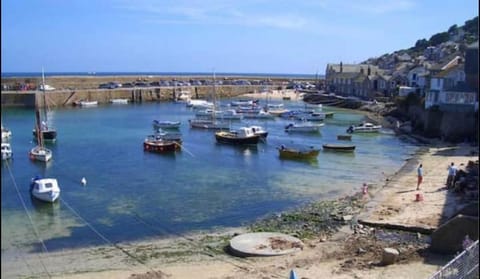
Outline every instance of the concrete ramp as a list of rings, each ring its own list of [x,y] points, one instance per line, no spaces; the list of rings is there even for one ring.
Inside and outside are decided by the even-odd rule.
[[[230,240],[230,248],[233,253],[240,256],[275,256],[288,254],[297,252],[303,249],[303,242],[297,238],[282,233],[268,232],[258,232],[256,233],[249,233],[240,235],[235,237]]]

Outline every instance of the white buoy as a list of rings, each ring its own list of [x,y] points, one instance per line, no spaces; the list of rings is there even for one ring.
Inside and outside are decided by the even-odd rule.
[[[86,179],[84,176],[81,180],[81,183],[84,187],[87,183]]]

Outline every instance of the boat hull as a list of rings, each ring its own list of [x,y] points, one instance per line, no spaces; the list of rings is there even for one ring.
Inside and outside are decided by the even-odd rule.
[[[165,122],[157,121],[153,120],[155,121],[152,123],[154,129],[179,129],[181,123],[179,122]]]
[[[166,141],[161,140],[157,141],[148,141],[143,143],[144,151],[146,151],[156,153],[170,153],[180,149],[180,145],[176,142],[172,141]]]
[[[57,131],[55,130],[42,130],[43,140],[48,141],[56,141],[57,135]],[[33,133],[32,131],[34,137],[37,138],[37,133],[35,129],[34,128]]]
[[[298,159],[302,160],[303,159],[316,159],[319,154],[320,150],[318,149],[314,149],[314,148],[307,150],[303,150],[284,148],[285,149],[279,148],[279,154],[280,158],[285,159]]]
[[[60,196],[60,192],[56,192],[54,191],[38,193],[39,192],[32,191],[32,196],[39,200],[52,203],[56,201],[59,197]]]
[[[214,135],[217,141],[217,142],[222,143],[238,145],[257,144],[258,144],[260,137],[259,135],[255,135],[246,137],[236,137],[231,135],[231,133],[225,132],[219,132]]]
[[[329,151],[349,152],[353,152],[355,149],[355,145],[340,145],[328,144],[324,144],[323,147],[324,150]]]
[[[52,151],[48,149],[39,147],[38,146],[30,150],[29,156],[30,154],[30,159],[37,161],[47,162],[51,160],[52,158]]]
[[[192,128],[204,129],[217,130],[229,129],[229,125],[230,126],[228,123],[218,122],[211,120],[200,120],[196,119],[194,120],[189,120],[190,126]]]

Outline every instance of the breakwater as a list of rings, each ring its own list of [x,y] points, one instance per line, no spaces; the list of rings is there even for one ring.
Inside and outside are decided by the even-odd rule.
[[[99,104],[105,103],[109,103],[111,99],[122,98],[128,99],[133,102],[170,101],[174,99],[175,92],[180,92],[180,88],[170,87],[147,87],[145,88],[129,88],[107,89],[89,89],[61,90],[49,91],[45,93],[46,105],[50,107],[72,106],[77,101],[85,100],[92,101],[98,101]],[[2,107],[34,107],[36,102],[40,106],[44,106],[42,91],[2,91],[1,95],[2,103]],[[216,87],[215,92],[217,98],[229,98],[261,90],[262,86],[240,86],[226,85]],[[209,86],[190,86],[181,89],[190,91],[192,98],[208,98],[212,96],[213,88]]]

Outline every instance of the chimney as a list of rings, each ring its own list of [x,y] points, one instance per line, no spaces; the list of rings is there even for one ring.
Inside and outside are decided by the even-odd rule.
[[[341,61],[340,63],[340,73],[344,72],[343,71],[343,65]]]

